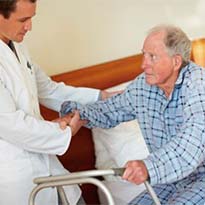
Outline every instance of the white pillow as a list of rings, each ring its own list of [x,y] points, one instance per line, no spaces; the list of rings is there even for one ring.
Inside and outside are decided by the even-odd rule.
[[[113,128],[109,129],[94,128],[92,131],[93,139],[95,147],[96,163],[96,168],[101,169],[106,169],[118,167],[123,167],[128,160],[141,159],[145,158],[148,154],[148,150],[142,136],[140,128],[136,120],[132,120],[134,121],[125,122]],[[119,85],[112,88],[108,89],[109,91],[120,90],[124,89],[131,82],[127,82]],[[121,179],[113,176],[108,176],[104,179],[113,181]]]

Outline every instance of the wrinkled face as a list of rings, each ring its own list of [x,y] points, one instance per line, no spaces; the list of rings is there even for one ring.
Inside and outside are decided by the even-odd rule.
[[[26,33],[32,29],[32,18],[35,14],[36,8],[36,3],[33,3],[27,0],[18,0],[16,5],[16,9],[15,11],[11,13],[10,17],[7,19],[0,15],[0,39],[7,43],[11,40],[17,42],[21,42],[23,39]]]
[[[175,57],[173,57],[169,56],[166,50],[166,48],[163,42],[164,32],[159,32],[157,33],[153,33],[151,34],[145,39],[142,51],[143,55],[142,69],[144,70],[146,78],[146,82],[151,85],[156,85],[162,88],[165,84],[167,86],[173,78],[173,75],[176,75],[176,70],[178,67],[176,68]]]

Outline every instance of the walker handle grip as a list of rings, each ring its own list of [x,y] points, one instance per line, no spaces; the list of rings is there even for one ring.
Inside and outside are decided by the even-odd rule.
[[[114,175],[118,176],[122,176],[125,170],[125,168],[113,168],[114,174]]]
[[[151,185],[150,185],[148,181],[145,181],[144,183],[147,190],[150,195],[155,203],[155,205],[161,205],[160,201]],[[112,168],[113,172],[114,170],[114,175],[121,176],[122,176],[125,170],[125,168]]]

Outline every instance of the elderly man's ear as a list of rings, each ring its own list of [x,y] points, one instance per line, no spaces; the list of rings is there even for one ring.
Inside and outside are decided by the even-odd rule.
[[[182,63],[182,59],[181,55],[178,54],[174,56],[173,60],[174,62],[173,61],[174,65],[175,70],[179,70],[181,67]]]

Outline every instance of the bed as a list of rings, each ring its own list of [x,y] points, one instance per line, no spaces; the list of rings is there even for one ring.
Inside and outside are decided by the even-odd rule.
[[[62,81],[69,85],[78,86],[82,86],[95,88],[102,89],[106,89],[132,80],[142,72],[142,70],[140,66],[142,61],[142,54],[136,55],[97,65],[53,76],[52,75],[52,79],[58,82]],[[97,135],[102,134],[102,130],[90,130],[86,128],[81,128],[79,132],[73,137],[69,149],[64,155],[59,157],[65,168],[72,172],[84,170],[89,170],[96,169],[96,167],[101,168],[97,160],[100,161],[96,157],[96,142],[92,139],[96,139],[94,138],[93,134]],[[81,187],[83,194],[83,196],[87,204],[99,204],[99,195],[96,187],[92,185],[82,185]],[[58,117],[57,113],[47,109],[41,106],[41,112],[45,119],[50,120],[54,119]],[[124,162],[118,162],[117,161],[118,165]],[[115,164],[108,164],[107,166],[114,165]],[[114,181],[113,187],[116,186]],[[103,199],[100,199],[102,203]]]

